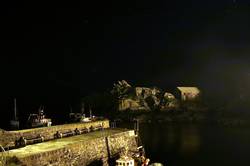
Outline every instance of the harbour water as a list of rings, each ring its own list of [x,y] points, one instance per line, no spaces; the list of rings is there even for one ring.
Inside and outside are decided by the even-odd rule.
[[[199,166],[197,165],[208,166],[214,165],[223,166],[248,166],[250,162],[250,129],[247,127],[229,127],[210,125],[184,124],[149,123],[140,124],[140,136],[145,148],[146,153],[152,162],[160,162],[168,166]],[[128,128],[133,126],[126,124]]]

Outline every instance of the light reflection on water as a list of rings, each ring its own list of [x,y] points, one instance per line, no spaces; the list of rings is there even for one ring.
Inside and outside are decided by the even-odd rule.
[[[178,126],[163,124],[141,124],[141,127],[140,134],[145,145],[146,150],[147,154],[151,157],[153,161],[160,161],[167,164],[167,160],[170,161],[174,159],[169,158],[169,154],[173,155],[174,154],[178,154],[178,156],[182,158],[183,157],[193,156],[195,154],[200,150],[201,146],[201,141],[199,129],[195,126],[193,125]]]
[[[181,154],[186,155],[192,155],[198,152],[199,151],[201,142],[199,133],[198,129],[194,126],[187,126],[184,130],[182,127],[181,132],[180,149],[179,149]],[[171,133],[170,135],[172,135]]]
[[[160,162],[168,166],[187,166],[189,165],[196,166],[200,165],[205,166],[216,166],[214,165],[223,166],[249,166],[250,160],[250,129],[246,127],[230,127],[201,125],[187,124],[178,125],[170,124],[172,125],[161,123],[157,124],[152,123],[150,124],[140,124],[140,135],[143,143],[145,147],[146,153],[150,159],[154,162]]]

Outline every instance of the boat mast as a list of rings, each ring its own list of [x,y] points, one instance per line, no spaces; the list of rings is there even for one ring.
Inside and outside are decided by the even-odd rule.
[[[82,103],[81,110],[82,116],[85,112],[85,105],[86,104]]]
[[[134,124],[134,129],[137,136],[139,133],[139,119],[135,119]]]
[[[16,102],[16,98],[14,98],[14,120],[17,120],[17,113]]]
[[[90,118],[92,118],[92,110],[90,106],[89,115],[90,113]]]
[[[70,113],[73,113],[71,104],[70,107]]]

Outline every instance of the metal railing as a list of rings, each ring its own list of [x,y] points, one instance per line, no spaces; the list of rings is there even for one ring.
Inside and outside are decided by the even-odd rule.
[[[5,166],[6,164],[6,154],[5,150],[1,144],[0,147],[1,150],[0,155],[0,166]]]

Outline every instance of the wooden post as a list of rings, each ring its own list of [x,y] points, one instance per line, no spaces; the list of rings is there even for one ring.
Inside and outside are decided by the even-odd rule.
[[[139,121],[140,120],[136,119],[134,124],[134,128],[136,136],[138,133],[139,135]]]

